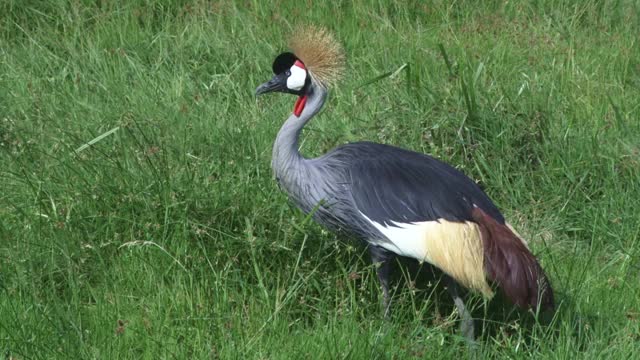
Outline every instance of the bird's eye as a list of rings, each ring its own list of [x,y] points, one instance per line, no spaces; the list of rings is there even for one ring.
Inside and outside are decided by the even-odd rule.
[[[286,72],[286,76],[290,76],[291,75],[291,71],[287,70]]]

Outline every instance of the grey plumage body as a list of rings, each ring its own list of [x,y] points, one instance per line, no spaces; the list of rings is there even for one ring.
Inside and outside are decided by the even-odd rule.
[[[425,155],[386,145],[364,142],[352,143],[340,146],[317,158],[308,159],[299,154],[298,141],[302,128],[322,108],[327,96],[326,89],[312,81],[308,91],[307,105],[299,117],[293,114],[286,120],[278,134],[273,148],[272,167],[278,182],[294,203],[306,213],[314,211],[314,218],[321,224],[335,230],[346,232],[374,245],[390,241],[369,220],[374,221],[385,226],[393,226],[397,223],[411,223],[443,219],[453,221],[470,221],[469,214],[474,206],[480,207],[498,221],[504,223],[504,219],[497,208],[478,186],[457,170],[440,161]]]
[[[298,140],[302,129],[311,118],[322,108],[327,96],[327,90],[313,82],[310,91],[305,109],[299,118],[292,114],[285,122],[279,132],[273,147],[272,166],[275,176],[280,186],[300,209],[306,213],[314,212],[314,219],[321,224],[335,231],[346,232],[351,235],[373,243],[384,241],[384,236],[372,227],[359,213],[352,195],[349,169],[351,165],[351,160],[342,155],[342,148],[338,147],[326,154],[317,158],[307,159],[300,154]]]

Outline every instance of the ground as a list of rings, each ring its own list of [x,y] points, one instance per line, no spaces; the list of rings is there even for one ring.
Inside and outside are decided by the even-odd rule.
[[[482,330],[477,351],[489,358],[630,358],[640,352],[640,141],[640,4],[636,1],[387,1],[361,0],[350,2],[288,1],[34,1],[6,0],[0,3],[0,294],[0,353],[8,359],[49,358],[247,358],[251,359],[314,358],[460,358],[470,351],[456,329],[457,315],[431,272],[416,278],[414,264],[397,265],[393,313],[389,322],[382,319],[375,273],[361,245],[328,233],[288,204],[273,180],[269,166],[272,142],[280,125],[292,109],[295,97],[277,94],[254,99],[254,87],[270,78],[271,61],[286,45],[286,37],[296,25],[308,23],[329,27],[344,45],[348,61],[345,79],[333,90],[325,110],[305,129],[302,150],[306,156],[316,156],[339,144],[357,140],[376,141],[425,152],[453,164],[480,183],[538,255],[555,288],[558,307],[555,317],[540,325],[527,313],[512,313],[509,305],[497,300],[486,305],[471,295]]]

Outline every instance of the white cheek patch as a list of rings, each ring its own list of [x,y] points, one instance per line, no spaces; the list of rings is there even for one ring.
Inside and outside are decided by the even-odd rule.
[[[287,79],[287,85],[288,89],[296,91],[301,90],[305,84],[307,73],[306,75],[306,70],[296,65],[295,65],[290,68],[291,75]]]

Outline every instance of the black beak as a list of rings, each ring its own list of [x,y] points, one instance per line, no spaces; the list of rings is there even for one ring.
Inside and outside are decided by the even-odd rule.
[[[267,93],[277,91],[284,92],[288,92],[287,83],[287,78],[286,73],[282,73],[276,75],[269,81],[260,85],[256,89],[255,95],[258,96]]]

